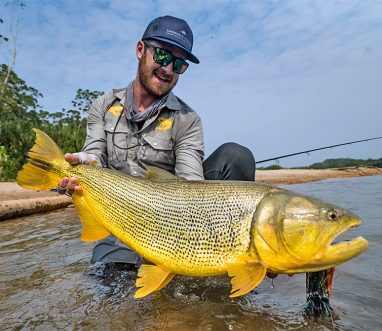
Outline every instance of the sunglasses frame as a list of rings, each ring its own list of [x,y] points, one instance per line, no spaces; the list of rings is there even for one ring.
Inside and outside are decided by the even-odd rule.
[[[173,62],[173,71],[178,74],[183,74],[187,69],[189,65],[186,61],[180,58],[176,57],[168,51],[160,47],[154,45],[146,41],[143,41],[145,45],[146,46],[153,49],[153,58],[154,62],[164,67],[168,65],[172,62]],[[166,56],[166,59],[162,60],[159,57],[162,56]],[[185,67],[183,71],[181,71],[181,67]],[[158,52],[162,53],[163,54],[158,54]]]

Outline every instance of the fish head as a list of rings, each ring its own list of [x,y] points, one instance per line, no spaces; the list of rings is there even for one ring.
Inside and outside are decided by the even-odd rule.
[[[296,194],[288,191],[279,191],[270,193],[263,198],[255,212],[254,243],[257,253],[263,262],[267,265],[269,270],[274,272],[291,274],[303,272],[312,272],[326,269],[335,266],[355,257],[367,249],[368,243],[366,239],[358,237],[350,241],[334,243],[335,239],[350,228],[359,226],[362,222],[356,215],[344,209],[314,198]]]

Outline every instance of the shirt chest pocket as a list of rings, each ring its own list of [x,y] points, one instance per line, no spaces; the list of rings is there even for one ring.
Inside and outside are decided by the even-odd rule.
[[[175,167],[175,159],[173,143],[170,136],[165,135],[162,137],[159,135],[145,135],[142,137],[145,142],[145,146],[141,146],[141,151],[139,157],[142,162],[147,165],[151,165],[163,168],[170,171],[173,171]]]

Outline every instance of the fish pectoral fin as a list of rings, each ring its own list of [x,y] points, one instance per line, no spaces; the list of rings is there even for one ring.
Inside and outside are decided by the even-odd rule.
[[[72,196],[74,204],[79,215],[81,220],[82,226],[81,240],[87,242],[95,241],[100,240],[110,235],[110,233],[96,218],[91,211],[83,196],[76,193]]]
[[[153,265],[142,264],[138,272],[138,277],[136,281],[136,287],[139,287],[134,296],[134,298],[141,298],[153,292],[161,289],[169,283],[175,275],[159,266]]]
[[[257,260],[244,259],[235,263],[227,265],[228,275],[233,278],[231,280],[232,288],[230,297],[237,297],[245,294],[249,292],[260,284],[266,274],[267,268],[262,262]]]

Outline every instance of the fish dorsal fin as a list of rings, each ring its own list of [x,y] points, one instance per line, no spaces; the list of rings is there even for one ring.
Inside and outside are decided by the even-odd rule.
[[[231,293],[230,297],[237,297],[246,294],[259,285],[265,276],[267,268],[262,262],[255,259],[248,257],[240,258],[234,263],[227,265],[228,276],[232,277],[231,282],[232,286]]]
[[[81,240],[86,242],[90,242],[100,240],[110,235],[110,233],[96,218],[91,211],[91,210],[85,200],[84,196],[80,194],[76,193],[72,196],[74,204],[79,215],[81,220],[82,226]]]
[[[159,266],[153,265],[142,264],[138,272],[138,277],[136,281],[136,287],[139,287],[134,296],[134,298],[141,298],[153,292],[161,289],[169,283],[175,275],[172,273]]]
[[[167,171],[163,169],[157,167],[151,166],[147,166],[147,178],[151,180],[177,180],[181,179],[179,178]]]

